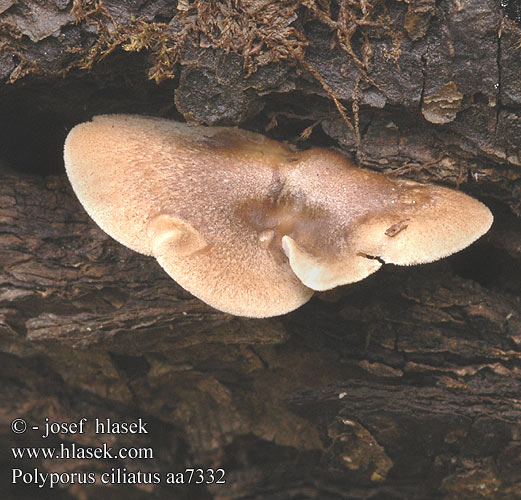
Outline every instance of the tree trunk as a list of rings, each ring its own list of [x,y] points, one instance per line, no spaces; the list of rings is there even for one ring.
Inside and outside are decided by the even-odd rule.
[[[8,472],[0,488],[2,498],[115,499],[165,498],[188,499],[516,499],[521,497],[521,75],[519,13],[512,2],[489,0],[423,0],[337,3],[324,0],[188,2],[120,2],[0,0],[0,413],[3,469]],[[212,309],[176,285],[152,259],[132,252],[105,235],[88,217],[74,195],[63,170],[62,145],[70,127],[99,113],[139,113],[213,124],[235,124],[304,146],[338,147],[367,167],[393,175],[458,187],[487,203],[496,216],[492,230],[469,249],[436,263],[408,268],[387,266],[364,281],[316,297],[292,314],[265,320],[237,318]],[[53,458],[14,458],[14,447],[54,447]],[[131,456],[109,459],[80,455],[103,445]],[[136,423],[132,433],[117,425],[110,434],[95,433],[107,423]],[[23,418],[28,430],[14,433],[11,424]],[[63,447],[77,456],[58,459]]]

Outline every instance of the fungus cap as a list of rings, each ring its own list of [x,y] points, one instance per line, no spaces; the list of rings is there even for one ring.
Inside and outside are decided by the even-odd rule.
[[[237,315],[263,317],[286,313],[305,303],[316,290],[325,290],[362,279],[374,272],[385,262],[406,265],[433,261],[462,249],[486,232],[492,223],[492,214],[483,204],[462,193],[441,187],[394,179],[354,166],[343,154],[319,148],[298,152],[261,135],[235,128],[190,126],[169,120],[129,115],[103,115],[73,128],[66,139],[64,153],[66,170],[74,190],[85,209],[104,231],[126,246],[147,255],[153,255],[170,276],[186,289],[215,308]]]

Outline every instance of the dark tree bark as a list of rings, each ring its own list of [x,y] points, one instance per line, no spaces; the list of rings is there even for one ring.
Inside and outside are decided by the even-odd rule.
[[[505,12],[495,0],[450,0],[347,4],[322,1],[165,2],[0,1],[0,433],[3,469],[8,473],[0,486],[2,499],[18,498],[335,499],[516,499],[521,497],[521,102],[521,31],[516,11],[507,1]],[[73,194],[63,170],[61,147],[70,127],[99,113],[140,113],[214,124],[235,124],[297,143],[304,147],[317,145],[341,148],[369,168],[458,187],[490,205],[496,219],[492,230],[471,248],[437,263],[410,268],[387,266],[368,279],[314,299],[291,315],[263,320],[243,319],[215,311],[177,286],[153,260],[134,253],[109,238],[89,219]],[[104,443],[113,448],[153,449],[153,457],[79,460],[13,458],[11,447],[97,447]],[[12,485],[13,468],[33,473],[66,472],[61,482],[79,482],[72,473],[95,473],[96,484],[24,485],[22,478]],[[226,484],[167,484],[167,474],[193,467],[225,469]],[[124,422],[146,421],[148,433],[99,435],[94,432],[95,418]],[[87,422],[84,433],[63,433],[40,438],[48,422]],[[19,417],[27,421],[28,431],[13,434],[10,423]],[[101,473],[120,474],[102,484]],[[147,485],[156,472],[161,482]]]

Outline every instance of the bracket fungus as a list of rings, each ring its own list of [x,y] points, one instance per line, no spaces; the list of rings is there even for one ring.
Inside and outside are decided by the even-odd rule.
[[[66,170],[74,191],[87,212],[102,229],[119,242],[140,253],[154,256],[167,273],[184,288],[215,308],[232,314],[253,317],[266,317],[288,313],[308,301],[315,291],[328,289],[361,280],[379,269],[383,263],[409,265],[431,262],[463,249],[485,233],[492,224],[492,213],[482,203],[460,192],[443,187],[393,178],[355,166],[342,153],[320,148],[297,151],[264,136],[236,128],[192,126],[165,119],[127,115],[103,115],[73,128],[66,139],[64,153]]]

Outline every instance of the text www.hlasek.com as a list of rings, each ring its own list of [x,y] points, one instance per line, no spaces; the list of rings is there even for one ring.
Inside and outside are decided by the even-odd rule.
[[[59,447],[13,447],[12,452],[14,459],[20,459],[24,458],[31,459],[35,459],[39,458],[46,459],[110,459],[153,459],[153,448],[127,448],[123,447],[115,451],[105,443],[99,447],[87,447],[77,446],[74,442],[67,446],[63,442]]]

